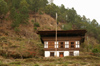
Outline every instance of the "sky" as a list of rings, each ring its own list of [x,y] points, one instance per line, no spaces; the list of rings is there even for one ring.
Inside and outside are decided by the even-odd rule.
[[[61,6],[62,3],[65,7],[66,8],[70,8],[74,7],[74,9],[78,12],[76,13],[82,16],[85,15],[87,19],[88,17],[92,22],[93,18],[94,20],[95,18],[100,25],[100,0],[54,0],[54,2],[52,2],[59,6]]]

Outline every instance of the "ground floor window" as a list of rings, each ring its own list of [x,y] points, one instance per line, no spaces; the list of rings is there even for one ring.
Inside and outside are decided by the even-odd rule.
[[[73,52],[70,52],[70,56],[74,56]]]
[[[54,52],[50,52],[50,57],[54,57]]]

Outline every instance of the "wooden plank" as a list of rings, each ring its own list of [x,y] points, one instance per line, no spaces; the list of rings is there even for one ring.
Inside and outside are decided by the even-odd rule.
[[[55,48],[55,41],[48,41],[48,48],[50,49],[51,48]],[[58,41],[58,48],[61,48],[61,42],[63,42],[63,48],[65,48],[65,41]],[[69,41],[69,48],[72,49],[74,49],[72,48],[71,47],[71,42],[74,42],[74,47],[75,49],[76,47],[75,41]]]
[[[57,48],[57,51],[71,51],[76,50],[80,50],[80,48],[69,49]],[[55,48],[49,49],[50,48],[45,48],[44,51],[55,51]]]
[[[48,41],[48,48],[54,48],[54,41]]]
[[[80,41],[81,39],[81,37],[59,37],[58,36],[57,41],[78,41],[76,40]],[[42,37],[43,41],[55,41],[55,37]]]

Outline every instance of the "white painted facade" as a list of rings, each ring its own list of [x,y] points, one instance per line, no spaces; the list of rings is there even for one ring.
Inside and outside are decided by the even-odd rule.
[[[69,55],[70,51],[56,51],[58,52],[54,51],[44,51],[45,58],[46,57],[50,57],[50,52],[54,52],[55,57],[57,53],[57,57],[59,57],[59,52],[63,52],[64,53],[64,57],[67,56],[71,55],[70,54]],[[74,55],[75,56],[79,56],[79,51],[73,51]]]
[[[68,51],[44,51],[44,56],[46,57],[50,57],[50,52],[54,52],[54,56],[58,55],[57,56],[58,58],[60,54],[58,53],[63,52],[63,56],[65,57],[66,56],[70,56],[70,52],[73,52],[74,57],[75,56],[79,56],[79,50],[72,50]],[[75,48],[80,48],[80,42],[79,41],[75,41]],[[69,41],[65,41],[65,48],[69,48]],[[44,48],[48,48],[48,41],[45,41],[44,44]],[[54,45],[55,43],[54,48],[58,48],[59,46],[58,45],[59,41],[58,41],[54,43]]]
[[[74,51],[74,56],[79,56],[79,51]]]
[[[44,51],[45,58],[46,57],[50,57],[50,51]]]

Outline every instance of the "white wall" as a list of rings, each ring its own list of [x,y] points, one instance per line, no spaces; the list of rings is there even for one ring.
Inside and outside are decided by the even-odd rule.
[[[56,55],[56,51],[44,51],[44,56],[46,57],[50,57],[50,52],[54,52],[55,57]],[[64,52],[64,56],[69,56],[69,51],[57,51],[57,57],[59,57],[59,52]]]
[[[79,51],[74,51],[74,56],[79,56]]]
[[[64,56],[69,56],[69,51],[64,51]]]
[[[54,52],[54,55],[56,55],[56,51],[44,51],[44,56],[46,57],[50,57],[50,52]],[[59,52],[64,52],[64,57],[67,56],[69,56],[69,51],[57,51],[57,57],[59,57]],[[75,56],[79,56],[79,51],[73,51],[74,55]]]
[[[44,51],[44,56],[46,57],[50,57],[50,51]]]

